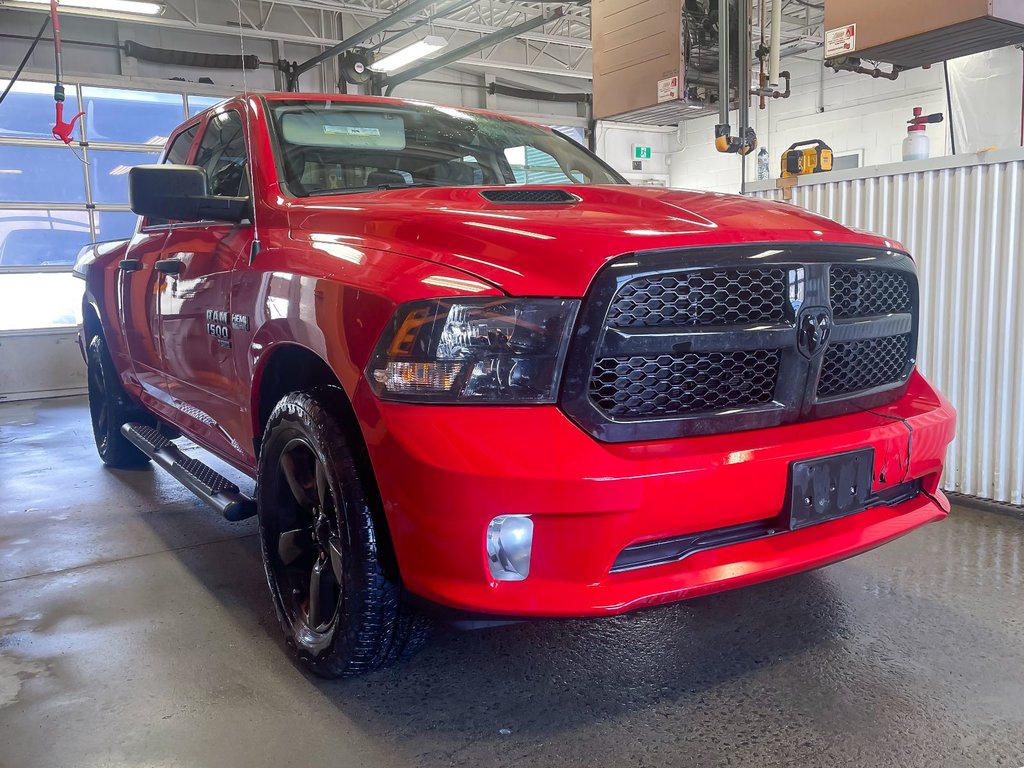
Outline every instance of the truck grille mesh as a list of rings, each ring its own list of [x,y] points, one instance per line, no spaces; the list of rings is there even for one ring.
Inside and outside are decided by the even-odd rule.
[[[710,412],[732,407],[761,405],[772,400],[778,375],[780,355],[775,349],[731,352],[689,353],[680,356],[662,355],[655,357],[610,357],[596,360],[591,381],[591,395],[597,406],[612,416],[664,416]]]
[[[918,287],[912,263],[906,255],[878,251],[868,263],[860,263],[868,251],[837,246],[800,246],[774,250],[767,261],[750,262],[764,255],[753,247],[632,254],[596,282],[582,316],[593,331],[592,340],[584,340],[564,391],[563,404],[569,414],[599,438],[614,441],[751,429],[847,412],[855,404],[875,405],[898,395],[916,356]],[[806,316],[830,318],[832,331],[823,349],[810,347],[803,323]],[[697,261],[698,267],[680,266]]]
[[[746,323],[779,322],[785,318],[787,293],[787,271],[783,269],[733,269],[700,271],[644,277],[628,282],[618,293],[609,312],[607,323],[611,328],[720,325],[734,325]]]
[[[833,267],[830,272],[830,295],[834,316],[838,318],[857,318],[909,311],[912,302],[910,285],[906,277],[898,271],[844,267]]]
[[[846,343],[836,343],[829,346],[825,353],[817,390],[818,397],[830,397],[863,391],[901,381],[908,362],[911,339],[909,333]]]

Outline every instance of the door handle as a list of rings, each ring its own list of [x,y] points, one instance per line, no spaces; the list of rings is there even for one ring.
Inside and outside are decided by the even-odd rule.
[[[177,259],[166,259],[156,261],[154,266],[156,270],[162,273],[170,275],[179,275],[183,270],[183,263]]]
[[[132,272],[139,271],[142,267],[142,262],[137,259],[125,259],[119,262],[119,270],[126,272]]]

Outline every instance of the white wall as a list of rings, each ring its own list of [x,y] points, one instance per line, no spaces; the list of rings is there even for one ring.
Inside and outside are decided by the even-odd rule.
[[[56,329],[43,331],[19,332],[6,332],[0,335],[0,402],[23,399],[79,394],[86,392],[86,374],[81,352],[77,342],[77,329]]]
[[[800,57],[787,58],[782,64],[793,74],[792,95],[789,99],[769,101],[766,110],[751,109],[751,121],[758,135],[759,145],[768,147],[772,178],[778,177],[782,152],[796,141],[821,138],[839,155],[859,151],[863,153],[861,165],[873,165],[902,160],[901,147],[914,106],[922,106],[926,114],[947,111],[942,66],[903,72],[895,82],[851,73],[835,73],[822,67],[819,51]],[[719,121],[716,115],[686,122],[680,133],[684,143],[669,155],[670,186],[738,193],[741,185],[741,160],[735,156],[718,153],[714,148],[714,125]],[[948,122],[928,127],[933,156],[948,155]],[[747,181],[756,179],[756,156],[747,157]],[[736,131],[738,119],[734,111],[730,123]]]
[[[649,126],[603,121],[599,121],[595,129],[595,149],[599,156],[632,183],[667,186],[669,182],[668,154],[678,147],[675,138],[676,128],[653,128]],[[641,171],[634,171],[632,166],[634,145],[652,147],[652,156],[650,160],[641,160]]]

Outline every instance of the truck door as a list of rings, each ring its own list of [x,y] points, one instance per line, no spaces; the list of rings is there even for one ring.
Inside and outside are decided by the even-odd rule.
[[[131,239],[125,258],[121,263],[118,279],[121,321],[131,365],[125,370],[131,372],[141,388],[143,397],[159,399],[164,389],[161,358],[162,354],[159,333],[159,296],[160,286],[159,273],[155,272],[154,265],[159,258],[167,233],[164,228],[148,229],[143,221],[143,227]]]
[[[160,309],[161,295],[165,286],[160,273],[156,271],[155,264],[161,257],[164,244],[172,225],[164,220],[145,218],[130,242],[125,259],[120,266],[119,281],[120,318],[131,363],[130,370],[141,387],[143,396],[155,407],[160,408],[158,402],[166,401],[166,382],[163,373],[163,348],[160,332]],[[198,130],[198,122],[180,130],[171,140],[162,162],[179,164],[187,162]]]
[[[163,245],[158,266],[164,282],[160,304],[160,334],[163,340],[163,367],[172,403],[181,413],[174,419],[209,448],[228,454],[245,463],[247,454],[237,440],[249,431],[242,412],[242,392],[234,367],[233,343],[248,344],[248,317],[232,317],[231,298],[235,266],[247,264],[254,236],[252,224],[202,221],[173,227]],[[245,196],[249,193],[246,143],[243,116],[233,108],[210,117],[192,162],[207,170],[210,195]]]

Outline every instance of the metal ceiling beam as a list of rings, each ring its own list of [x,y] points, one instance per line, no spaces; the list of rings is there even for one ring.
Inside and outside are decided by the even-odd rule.
[[[459,12],[480,1],[481,0],[456,0],[436,9],[422,19],[418,19],[389,38],[382,43],[382,47],[390,44],[440,17]]]
[[[385,31],[394,24],[402,21],[410,17],[434,4],[437,0],[411,0],[390,15],[385,17],[345,39],[316,56],[309,59],[297,65],[293,71],[295,76],[301,75],[322,63],[343,53],[359,43],[381,32]]]
[[[483,36],[478,40],[431,59],[418,66],[410,68],[389,76],[386,81],[388,93],[400,84],[450,64],[457,62],[485,49],[562,17],[564,11],[560,8],[549,15],[540,15],[515,26]]]

